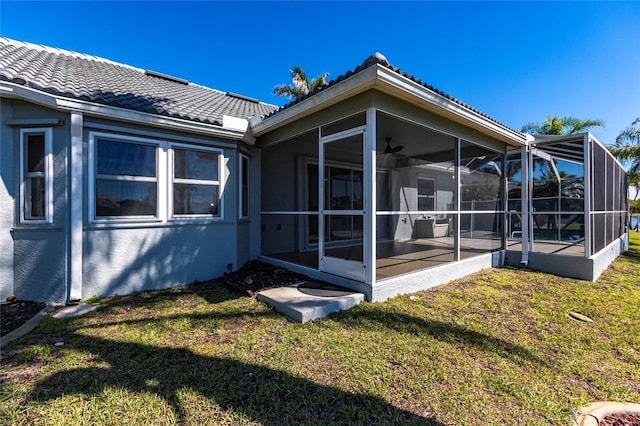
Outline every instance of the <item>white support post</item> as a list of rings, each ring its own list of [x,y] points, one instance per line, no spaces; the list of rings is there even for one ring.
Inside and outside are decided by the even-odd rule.
[[[70,233],[69,256],[70,268],[68,302],[82,299],[83,273],[83,116],[82,112],[72,111],[70,123],[71,144],[69,159],[70,181],[70,195],[69,199],[70,209]]]
[[[507,171],[507,153],[506,148],[503,154],[502,161],[501,173],[502,187],[501,196],[503,205],[502,209],[503,213],[502,218],[502,236],[501,240],[502,248],[506,251],[508,247],[508,238],[510,231],[510,213],[508,207],[508,192],[507,188],[508,184]]]
[[[529,232],[530,228],[529,223],[529,213],[530,215],[529,204],[530,176],[529,148],[528,144],[521,148],[521,215],[522,219],[521,228],[522,232],[521,239],[522,251],[520,264],[525,266],[528,264],[529,244]]]
[[[325,173],[324,150],[322,139],[321,127],[318,127],[318,159],[319,163],[318,170],[318,209],[319,207],[318,216],[318,270],[324,270],[324,260],[323,258],[324,254],[325,219],[324,215],[325,205]]]
[[[457,137],[455,148],[455,164],[454,168],[455,178],[455,207],[456,211],[455,216],[454,239],[454,261],[458,261],[461,260],[461,250],[460,246],[461,230],[461,216],[460,212],[461,208],[461,202],[460,198],[461,190],[461,175],[460,171],[461,151],[461,139]]]
[[[592,146],[590,142],[589,134],[585,133],[583,142],[584,180],[584,188],[585,186],[584,195],[584,252],[585,258],[589,258],[591,255],[592,240],[591,223],[591,197],[593,189],[591,175],[592,177],[591,150]]]
[[[376,195],[377,191],[376,184],[377,180],[376,175],[376,111],[374,107],[367,110],[366,125],[366,130],[364,136],[364,162],[363,166],[364,170],[364,210],[364,236],[363,240],[364,248],[365,283],[374,286],[376,279],[376,246],[377,238],[376,227],[377,223],[376,208]]]

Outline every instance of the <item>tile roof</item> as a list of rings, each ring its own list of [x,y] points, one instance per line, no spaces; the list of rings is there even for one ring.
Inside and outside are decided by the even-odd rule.
[[[256,115],[261,116],[272,113],[278,107],[236,94],[219,91],[162,74],[148,71],[97,57],[0,37],[0,80],[19,84],[40,91],[67,98],[76,99],[148,113],[221,126],[223,115],[246,118]]]
[[[429,90],[465,108],[502,127],[518,134],[524,137],[524,133],[515,130],[482,112],[445,93],[413,76],[406,73],[390,64],[383,54],[376,52],[368,57],[362,64],[344,74],[339,76],[335,79],[330,81],[324,86],[318,88],[312,92],[287,104],[272,112],[268,116],[274,115],[298,103],[343,81],[364,70],[376,65],[380,65],[414,82],[419,84]]]

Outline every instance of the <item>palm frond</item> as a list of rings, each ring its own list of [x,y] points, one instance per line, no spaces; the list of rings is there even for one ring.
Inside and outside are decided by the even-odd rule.
[[[521,132],[525,133],[536,134],[540,134],[541,129],[540,125],[534,122],[529,122],[522,126],[521,131]]]
[[[542,124],[533,122],[527,123],[523,126],[521,131],[532,134],[557,135],[566,135],[584,132],[593,127],[605,127],[604,121],[597,119],[580,119],[570,116],[563,117],[557,116],[548,116]]]
[[[296,86],[282,84],[274,87],[273,90],[273,94],[277,96],[282,96],[286,97],[290,99],[294,99],[303,96],[303,95]]]
[[[640,144],[640,126],[634,125],[633,127],[628,127],[619,134],[616,139],[616,145],[623,145],[633,143]],[[638,122],[637,119],[634,123]]]
[[[329,73],[325,72],[316,77],[312,79],[310,86],[310,91],[313,91],[320,87],[321,87],[327,84],[326,78],[328,77]]]
[[[290,71],[292,79],[294,85],[297,89],[299,93],[303,96],[309,93],[309,82],[306,74],[300,67],[296,65]]]

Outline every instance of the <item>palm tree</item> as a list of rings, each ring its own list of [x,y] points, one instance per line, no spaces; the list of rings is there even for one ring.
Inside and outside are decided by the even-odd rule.
[[[309,81],[307,76],[299,66],[296,65],[291,68],[290,73],[293,83],[292,85],[282,84],[275,86],[273,90],[274,95],[287,97],[291,99],[300,99],[316,89],[327,84],[326,77],[330,74],[326,72],[323,73]]]
[[[615,145],[608,147],[612,154],[622,161],[630,162],[630,166],[627,171],[628,179],[628,185],[636,187],[636,191],[634,199],[630,201],[631,216],[635,213],[639,214],[636,226],[636,230],[640,230],[640,202],[638,199],[638,189],[640,189],[640,116],[633,121],[631,126],[625,129],[617,136]]]
[[[581,119],[569,116],[565,117],[555,116],[554,117],[548,116],[542,124],[533,122],[527,123],[522,127],[521,131],[525,133],[545,135],[569,135],[583,132],[588,130],[593,127],[605,127],[604,121],[597,119]]]
[[[609,147],[612,154],[622,161],[628,161],[631,163],[627,172],[631,181],[634,175],[639,175],[640,175],[640,117],[633,121],[632,125],[624,130],[617,136],[615,145]],[[635,178],[635,181],[639,180],[637,176]]]

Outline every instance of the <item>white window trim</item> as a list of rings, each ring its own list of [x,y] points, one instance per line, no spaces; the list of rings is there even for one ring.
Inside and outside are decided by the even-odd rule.
[[[416,181],[416,210],[420,210],[419,207],[419,198],[432,198],[434,207],[432,211],[437,211],[437,179],[434,177],[421,176],[417,176]],[[433,189],[434,187],[433,195],[420,195],[418,188],[419,188],[418,181],[420,180],[428,180],[433,182]]]
[[[162,140],[103,132],[90,132],[88,140],[88,207],[89,221],[97,226],[119,224],[155,224],[160,223],[185,224],[203,222],[215,222],[224,220],[224,192],[226,181],[224,149],[208,147],[192,144],[170,142]],[[157,182],[157,209],[155,217],[145,216],[95,217],[96,148],[96,141],[101,138],[111,140],[151,145],[156,147],[156,178],[133,176],[125,177],[121,180],[134,181],[147,181]],[[173,215],[173,182],[180,183],[181,181],[185,183],[213,185],[218,186],[219,206],[219,215]],[[218,163],[219,181],[181,179],[175,179],[174,174],[174,160],[173,151],[174,147],[182,149],[195,151],[214,152],[218,154]],[[109,179],[120,180],[117,176],[109,176]]]
[[[20,130],[20,206],[19,208],[21,224],[36,224],[53,223],[53,213],[54,209],[53,202],[53,165],[52,142],[52,128],[25,128]],[[32,134],[44,134],[44,170],[43,174],[45,187],[45,194],[44,218],[28,218],[26,205],[27,201],[26,186],[26,179],[40,176],[29,176],[25,168],[25,159],[26,151],[25,149],[26,137]]]
[[[88,202],[89,220],[93,223],[116,223],[139,222],[154,222],[163,221],[165,218],[163,206],[166,202],[162,194],[166,193],[164,174],[164,169],[166,169],[166,157],[163,153],[162,145],[162,141],[109,133],[95,132],[89,133],[88,172]],[[95,195],[95,189],[96,179],[102,175],[96,175],[96,158],[97,140],[102,138],[114,141],[121,141],[156,146],[156,177],[128,176],[117,177],[109,175],[108,179],[116,181],[121,180],[126,181],[153,182],[157,182],[157,198],[156,215],[152,217],[147,215],[134,216],[96,217]]]
[[[238,215],[239,219],[248,219],[250,215],[249,210],[250,203],[249,202],[250,182],[249,175],[250,169],[249,165],[250,159],[247,155],[241,153],[239,154],[238,175]],[[247,173],[247,182],[245,182],[247,189],[247,202],[245,207],[244,203],[243,196],[243,184],[244,166],[243,164],[246,159]],[[243,214],[243,210],[246,206],[247,213],[246,215]]]
[[[226,182],[225,179],[224,166],[225,162],[223,149],[206,147],[177,143],[169,143],[170,158],[168,167],[170,179],[168,187],[168,195],[165,205],[167,206],[168,216],[172,221],[176,221],[185,220],[189,221],[193,220],[220,221],[224,219],[224,199],[223,195]],[[173,199],[173,189],[174,183],[193,184],[216,186],[218,187],[218,210],[219,214],[215,215],[207,214],[174,214],[173,209],[174,204]],[[192,151],[209,152],[218,154],[218,180],[204,180],[175,178],[175,159],[174,148]]]

